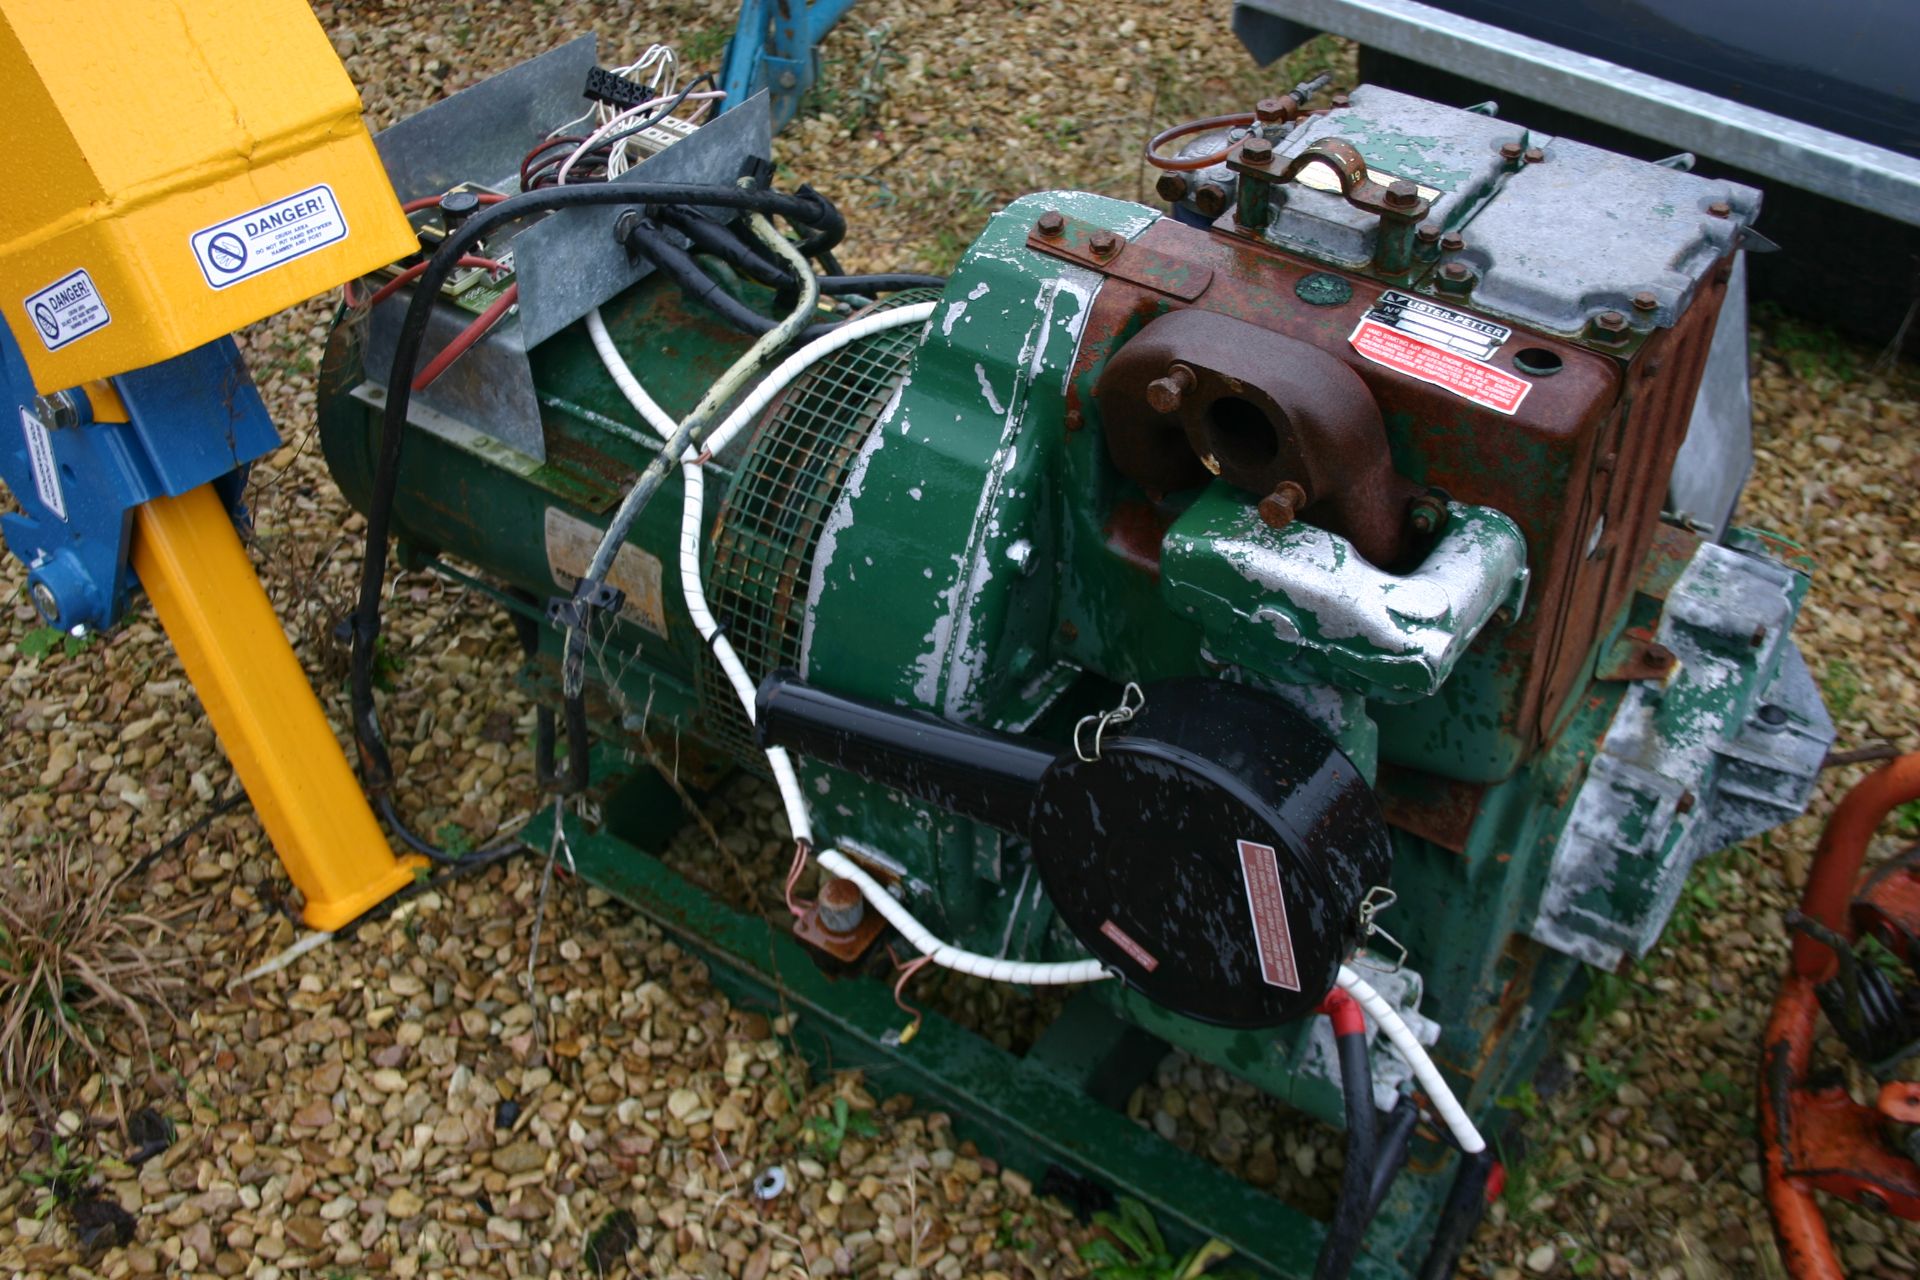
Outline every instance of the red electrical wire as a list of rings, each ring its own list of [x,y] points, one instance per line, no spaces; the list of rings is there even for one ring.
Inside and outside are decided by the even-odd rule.
[[[1231,146],[1197,157],[1180,158],[1166,157],[1158,154],[1163,146],[1180,138],[1224,128],[1244,127],[1252,124],[1256,118],[1251,112],[1196,120],[1170,128],[1154,136],[1146,146],[1144,158],[1151,165],[1169,171],[1190,172],[1209,167],[1224,160]]]
[[[402,208],[404,213],[410,214],[437,207],[445,195],[436,195],[417,198],[403,203]],[[482,192],[476,194],[480,204],[485,205],[496,204],[508,198],[502,194]]]
[[[370,296],[367,306],[376,306],[423,273],[427,268],[430,262],[422,261],[404,269],[393,279],[384,284]],[[459,260],[459,266],[485,268],[497,274],[510,270],[504,263],[491,258],[463,255]]]
[[[439,353],[413,380],[412,389],[417,392],[426,389],[462,355],[482,338],[508,311],[517,301],[518,287],[517,282],[508,287],[497,299]]]

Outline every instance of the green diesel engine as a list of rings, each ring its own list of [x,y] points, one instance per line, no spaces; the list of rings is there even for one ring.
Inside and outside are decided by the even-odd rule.
[[[1278,1270],[1307,1270],[1323,1239],[1365,1236],[1363,1272],[1450,1263],[1492,1162],[1478,1127],[1543,1050],[1547,1017],[1589,966],[1611,969],[1655,944],[1694,860],[1800,813],[1833,731],[1790,635],[1809,569],[1791,545],[1730,523],[1748,459],[1741,251],[1755,247],[1756,192],[1368,86],[1315,109],[1313,84],[1192,132],[1159,186],[1167,210],[1076,192],[1033,194],[998,212],[945,281],[841,275],[831,206],[767,190],[768,116],[758,99],[695,127],[666,117],[628,160],[566,175],[528,151],[573,113],[594,52],[584,40],[466,92],[381,136],[382,154],[438,265],[337,326],[327,360],[322,442],[341,487],[415,563],[441,563],[519,612],[548,712],[541,750],[571,741],[560,782],[584,787],[570,840],[584,870],[683,934],[738,983],[817,1009],[842,1061],[888,1061],[902,1086],[980,1116],[1010,1158],[1115,1180]],[[1324,1228],[1104,1112],[1128,1068],[1177,1046],[1332,1124],[1366,1127],[1380,1191]],[[653,794],[649,748],[675,741],[712,775],[731,766],[774,776],[820,888],[775,927],[738,918],[658,869],[626,811]],[[994,1051],[940,1020],[900,1044],[885,941],[985,979],[1076,988],[1025,1059]],[[772,962],[793,935],[847,982]],[[786,215],[799,241],[771,243],[755,209]],[[1406,1160],[1435,1171],[1461,1150],[1455,1178],[1390,1177]],[[419,360],[457,337],[459,359]]]

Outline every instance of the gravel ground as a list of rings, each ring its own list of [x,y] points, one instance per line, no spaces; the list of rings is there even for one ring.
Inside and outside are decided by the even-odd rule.
[[[198,990],[149,1047],[120,1026],[106,1032],[130,1103],[170,1118],[178,1140],[136,1169],[122,1162],[105,1081],[88,1080],[57,1125],[139,1227],[131,1245],[88,1253],[22,1174],[50,1169],[50,1134],[16,1105],[0,1118],[0,1270],[18,1275],[493,1276],[585,1274],[593,1255],[635,1275],[1072,1275],[1084,1226],[953,1137],[945,1117],[866,1095],[858,1078],[811,1075],[767,1017],[730,1008],[695,962],[594,890],[553,893],[532,990],[524,981],[539,866],[519,860],[453,882],[266,979],[233,980],[295,939],[289,886],[244,804],[206,820],[231,787],[229,769],[150,613],[73,652],[29,657],[21,566],[0,563],[1,851],[22,859],[49,841],[82,841],[102,875],[157,853],[135,884],[146,907],[172,914]],[[1684,1280],[1781,1275],[1758,1198],[1749,1102],[1755,1044],[1785,951],[1779,922],[1818,830],[1813,818],[1711,862],[1660,950],[1568,1018],[1558,1086],[1514,1099],[1527,1149],[1466,1263],[1470,1275],[1649,1275]],[[867,1],[828,43],[828,82],[779,146],[783,168],[836,198],[851,222],[849,269],[948,265],[995,206],[1030,189],[1079,185],[1132,198],[1148,189],[1132,155],[1150,123],[1184,119],[1273,86],[1230,43],[1223,5],[1134,1],[1093,9]],[[1849,746],[1883,740],[1915,745],[1920,528],[1905,497],[1920,480],[1912,371],[1871,372],[1867,354],[1778,320],[1755,330],[1758,455],[1748,518],[1808,544],[1823,563],[1800,634]],[[478,845],[538,803],[525,750],[532,710],[511,685],[515,646],[489,607],[426,575],[398,575],[390,624],[399,670],[383,714],[408,752],[401,801],[419,827]],[[615,6],[494,3],[316,4],[378,126],[583,30],[622,50],[661,36],[712,62],[733,16],[728,2]],[[349,599],[360,534],[312,447],[313,378],[329,306],[316,302],[254,327],[242,342],[288,444],[255,471],[256,558],[307,667],[335,690],[342,660],[326,633]],[[1317,1138],[1275,1143],[1270,1110],[1212,1070],[1175,1058],[1133,1103],[1137,1117],[1283,1191],[1324,1195],[1333,1150]],[[1854,1275],[1912,1276],[1920,1247],[1881,1220],[1834,1215]],[[777,836],[766,796],[731,788],[711,808],[725,852],[751,863]],[[754,1174],[777,1161],[790,1187],[768,1202],[752,1194]],[[1831,774],[1815,815],[1860,769]],[[678,848],[691,861],[711,848],[697,829]],[[1350,69],[1350,51],[1327,46],[1318,60]]]

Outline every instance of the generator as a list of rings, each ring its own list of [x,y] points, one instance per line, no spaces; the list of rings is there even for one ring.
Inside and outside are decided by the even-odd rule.
[[[1653,948],[1697,859],[1800,814],[1834,732],[1791,634],[1812,567],[1792,544],[1733,520],[1747,464],[1742,253],[1764,249],[1754,190],[1380,88],[1307,85],[1155,139],[1159,208],[1074,190],[1031,194],[1001,208],[945,278],[846,275],[832,256],[846,227],[823,195],[774,190],[765,100],[557,133],[596,89],[614,120],[640,109],[583,39],[455,96],[375,139],[422,250],[353,290],[328,343],[319,413],[326,462],[370,525],[369,567],[351,629],[363,672],[376,642],[386,548],[494,596],[520,627],[560,831],[577,868],[687,941],[735,996],[801,1011],[795,1037],[954,1114],[989,1155],[1138,1195],[1176,1232],[1220,1238],[1271,1274],[1447,1275],[1495,1176],[1495,1103],[1538,1065],[1552,1014],[1585,980]],[[1331,1223],[1286,1205],[1130,1123],[1112,1108],[1171,1046],[1348,1133],[1348,1169]],[[796,840],[783,905],[773,918],[725,905],[656,858],[683,808],[652,762],[665,746],[697,789],[740,769],[774,780]],[[903,1034],[890,955],[1012,985],[1051,1022],[1017,1055],[933,1013]],[[364,680],[354,726],[376,794],[394,776]]]

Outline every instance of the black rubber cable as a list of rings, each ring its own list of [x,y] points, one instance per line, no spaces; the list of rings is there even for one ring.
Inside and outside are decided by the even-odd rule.
[[[1411,1097],[1402,1095],[1389,1115],[1377,1139],[1376,1160],[1368,1207],[1368,1221],[1377,1215],[1396,1178],[1408,1160],[1412,1136],[1419,1121],[1419,1106]]]
[[[1463,1153],[1427,1255],[1418,1274],[1421,1280],[1447,1280],[1455,1274],[1457,1262],[1485,1211],[1488,1181],[1495,1163],[1492,1147],[1487,1147],[1476,1153]]]
[[[807,191],[791,194],[745,187],[623,181],[528,192],[482,209],[445,238],[414,285],[407,313],[401,324],[389,374],[367,517],[366,548],[352,630],[350,697],[354,737],[361,756],[363,781],[371,792],[385,791],[395,774],[379,723],[373,692],[373,672],[394,502],[413,381],[431,313],[460,256],[502,225],[534,214],[588,206],[690,204],[749,209],[783,217],[799,225],[815,225],[830,214],[831,204]]]
[[[1342,1280],[1349,1275],[1368,1223],[1376,1157],[1375,1120],[1371,1067],[1364,1030],[1336,1035],[1347,1125],[1346,1156],[1339,1197],[1316,1263],[1315,1280]]]
[[[762,315],[734,296],[704,271],[687,251],[674,244],[658,227],[643,220],[629,228],[627,244],[649,260],[692,301],[705,305],[734,327],[755,336],[771,331],[779,322]],[[795,338],[796,344],[810,341],[836,329],[839,322],[824,322],[808,326]]]

